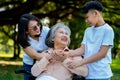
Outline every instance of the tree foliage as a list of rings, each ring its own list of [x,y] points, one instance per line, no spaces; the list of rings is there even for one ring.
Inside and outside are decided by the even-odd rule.
[[[29,13],[33,14],[39,18],[42,19],[47,17],[50,21],[49,27],[50,26],[51,28],[51,24],[52,25],[59,21],[63,21],[67,24],[68,24],[72,32],[71,39],[71,43],[70,48],[76,48],[80,46],[80,43],[84,34],[84,31],[87,26],[88,28],[88,26],[85,22],[83,17],[80,11],[81,11],[82,6],[89,0],[0,0],[0,30],[2,34],[0,37],[1,38],[0,43],[6,43],[9,37],[11,39],[14,41],[14,48],[17,49],[19,49],[18,44],[16,42],[16,38],[17,34],[16,29],[16,25],[19,19],[19,18],[22,14]],[[99,0],[103,5],[104,7],[103,16],[106,22],[108,23],[114,28],[116,36],[117,36],[115,40],[115,46],[118,47],[120,46],[116,44],[120,44],[120,25],[119,20],[120,22],[120,4],[119,6],[120,1],[118,0],[113,0],[115,1],[109,0]],[[19,50],[17,50],[18,52],[15,50],[14,53],[14,54],[18,55]],[[3,37],[4,37],[7,36],[6,40],[2,40]],[[11,31],[5,31],[5,30],[9,29]],[[12,34],[9,32],[13,32]],[[7,28],[4,27],[6,26]],[[4,36],[2,35],[6,35]]]

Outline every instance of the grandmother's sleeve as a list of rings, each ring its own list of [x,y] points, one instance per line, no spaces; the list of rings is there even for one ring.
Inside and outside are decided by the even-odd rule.
[[[43,57],[41,60],[37,61],[36,62],[31,69],[31,71],[32,75],[36,77],[40,75],[46,68],[49,63],[49,61],[45,58],[47,57]]]

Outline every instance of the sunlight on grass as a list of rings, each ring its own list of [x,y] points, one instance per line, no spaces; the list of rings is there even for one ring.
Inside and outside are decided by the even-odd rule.
[[[0,51],[0,64],[5,65],[22,65],[22,60],[20,59],[13,60],[11,59],[13,56],[12,52],[7,53],[3,52]],[[23,56],[23,51],[20,55],[20,58],[24,57]]]
[[[5,58],[10,57],[12,58],[13,56],[13,54],[3,54],[5,53],[1,54],[0,52],[0,57],[7,57]],[[23,56],[23,54],[20,54],[20,58],[24,57]]]
[[[4,66],[5,65],[23,65],[22,62],[23,61],[0,61],[0,64]]]
[[[116,58],[118,59],[113,59],[112,62],[111,66],[113,74],[113,76],[111,80],[120,80],[120,58]]]
[[[12,59],[13,55],[12,53],[14,52],[8,52],[10,53],[1,52],[0,50],[0,57],[11,57]],[[20,57],[21,59],[23,56],[23,52],[21,52]]]
[[[112,62],[111,67],[113,68],[120,69],[120,59],[119,58],[117,59],[113,59]]]

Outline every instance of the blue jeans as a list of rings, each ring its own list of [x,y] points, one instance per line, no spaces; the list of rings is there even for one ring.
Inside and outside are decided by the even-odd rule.
[[[31,69],[32,65],[28,65],[24,63],[23,64],[23,69],[27,71],[31,72]],[[29,80],[30,77],[32,77],[32,75],[28,74],[24,74],[24,80]]]
[[[112,80],[110,78],[106,78],[104,79],[84,79],[87,80]]]

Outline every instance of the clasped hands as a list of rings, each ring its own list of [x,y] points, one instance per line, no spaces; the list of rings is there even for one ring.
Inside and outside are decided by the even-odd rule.
[[[56,50],[50,49],[52,50],[48,50],[46,53],[48,54],[46,54],[46,58],[51,62],[61,61],[62,63],[65,59],[69,59],[69,61],[67,63],[68,68],[73,69],[79,66],[81,66],[81,61],[83,60],[76,60],[72,55],[71,57],[72,51],[73,50],[64,49],[66,50]]]
[[[47,59],[51,62],[60,61],[62,61],[67,58],[68,51],[67,54],[65,50],[55,50],[51,49],[46,51],[46,55],[45,55]]]

